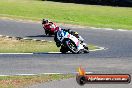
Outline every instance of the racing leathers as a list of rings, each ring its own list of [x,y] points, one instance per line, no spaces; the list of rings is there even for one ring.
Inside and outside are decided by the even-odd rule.
[[[80,40],[82,44],[84,40],[80,35],[79,37],[78,33],[73,31],[69,29],[60,29],[64,31],[65,31],[79,39],[79,42]],[[55,32],[54,41],[56,42],[56,46],[59,47],[61,46],[61,44],[59,40],[57,38],[57,32],[59,31]]]
[[[57,26],[56,24],[52,22],[47,22],[49,23],[43,24],[43,28],[48,31],[49,30],[54,30],[58,27]]]

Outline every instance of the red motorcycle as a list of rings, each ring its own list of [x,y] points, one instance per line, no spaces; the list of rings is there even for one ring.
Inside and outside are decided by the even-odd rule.
[[[45,34],[50,36],[53,35],[54,35],[54,28],[50,29],[43,29],[45,30]]]
[[[53,24],[43,25],[44,31],[45,29],[45,34],[50,36],[54,35],[54,32],[56,28],[56,25],[52,23]]]

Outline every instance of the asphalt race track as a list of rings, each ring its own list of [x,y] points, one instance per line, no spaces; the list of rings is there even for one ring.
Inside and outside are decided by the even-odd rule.
[[[93,29],[87,30],[90,28],[74,28],[76,27],[70,29],[77,31],[84,38],[86,43],[90,44],[94,44],[103,47],[107,48],[106,50],[91,52],[88,54],[61,54],[57,53],[53,54],[48,53],[42,54],[25,55],[27,54],[20,55],[6,55],[0,54],[0,75],[4,75],[25,74],[31,74],[52,73],[72,73],[76,72],[77,68],[81,65],[86,69],[86,71],[94,73],[123,73],[132,74],[132,39],[131,34],[132,36],[132,31],[127,31],[107,30],[103,30]],[[53,37],[51,37],[45,36],[41,24],[35,23],[31,23],[8,20],[0,20],[0,35],[5,35],[19,37],[25,37],[37,39],[43,39],[53,41]],[[67,79],[69,80],[55,81],[44,84],[38,85],[36,85],[30,88],[77,88],[81,87],[76,83],[75,79]],[[132,85],[130,84],[118,84],[106,85],[105,83],[104,87],[101,85],[97,85],[92,84],[88,85],[83,86],[87,88],[88,88],[88,86],[91,88],[128,88],[132,87]],[[64,26],[61,28],[71,28],[69,27],[64,27]],[[66,86],[64,87],[64,85],[68,85]],[[56,87],[54,86],[57,85]]]

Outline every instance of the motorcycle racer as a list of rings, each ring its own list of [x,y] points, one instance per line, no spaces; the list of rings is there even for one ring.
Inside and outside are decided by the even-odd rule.
[[[58,28],[55,32],[54,41],[56,42],[56,46],[59,47],[61,46],[60,51],[60,52],[65,53],[68,51],[71,51],[73,53],[89,53],[88,47],[86,43],[83,43],[83,39],[84,40],[81,36],[79,36],[77,32],[72,31],[69,29],[64,29]],[[68,38],[70,41],[67,41]],[[65,39],[66,37],[66,41]]]
[[[43,19],[42,21],[42,25],[45,30],[46,34],[47,35],[50,29],[50,31],[53,31],[52,34],[54,34],[54,31],[58,26],[54,23],[50,21],[47,19]]]
[[[80,40],[82,44],[84,40],[81,36],[79,36],[78,32],[75,32],[70,29],[61,29],[59,26],[59,29],[58,27],[56,31],[55,29],[55,34],[54,41],[56,42],[56,46],[59,47],[62,45],[60,43],[57,39],[57,33],[60,29],[61,30],[65,31],[74,36],[77,38],[78,38],[79,42]]]

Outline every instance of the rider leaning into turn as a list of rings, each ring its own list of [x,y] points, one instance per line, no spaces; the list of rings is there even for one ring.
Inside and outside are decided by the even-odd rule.
[[[42,25],[44,29],[50,29],[55,28],[53,29],[57,28],[57,25],[56,24],[52,22],[47,19],[43,19],[42,21]]]
[[[84,40],[81,36],[79,36],[78,32],[75,32],[69,29],[63,29],[59,28],[55,31],[55,35],[54,40],[56,43],[57,47],[60,47],[61,46],[60,41],[57,40],[57,34],[58,30],[62,30],[65,31],[79,39],[79,42],[80,40],[82,44]]]

